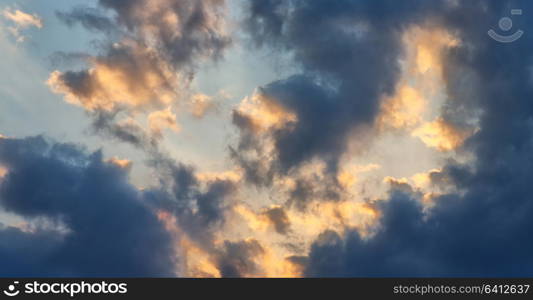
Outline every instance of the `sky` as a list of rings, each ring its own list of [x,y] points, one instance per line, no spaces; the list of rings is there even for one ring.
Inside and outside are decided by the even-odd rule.
[[[531,1],[389,0],[225,0],[5,0],[0,3],[0,237],[0,276],[123,277],[523,277],[533,276],[532,197],[533,159],[533,19],[527,17],[533,10]],[[487,34],[491,29],[507,41]]]

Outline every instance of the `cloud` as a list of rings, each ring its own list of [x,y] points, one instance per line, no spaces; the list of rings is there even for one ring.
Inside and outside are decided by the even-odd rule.
[[[204,176],[195,172],[195,168],[175,161],[163,153],[157,152],[152,152],[149,164],[156,171],[155,176],[161,185],[143,191],[144,199],[156,210],[160,212],[169,227],[180,234],[178,247],[183,247],[179,250],[191,255],[186,258],[185,269],[182,274],[194,274],[204,276],[217,276],[224,273],[217,261],[218,253],[223,250],[220,245],[225,243],[218,234],[227,222],[227,213],[234,204],[238,185],[233,181],[233,177],[217,176]]]
[[[121,159],[117,157],[111,157],[107,162],[114,164],[124,169],[130,169],[133,163],[133,162],[127,159]]]
[[[263,253],[264,249],[257,240],[249,240],[247,241],[231,242],[227,240],[224,244],[223,249],[219,255],[218,262],[218,267],[223,277],[241,277],[248,274],[249,275],[258,272],[259,267],[253,258]]]
[[[84,27],[90,30],[98,32],[111,33],[116,30],[113,22],[101,9],[82,6],[74,7],[70,12],[56,12],[56,16],[64,23],[71,27],[79,23]]]
[[[532,208],[530,204],[531,193],[526,183],[532,177],[530,153],[532,149],[531,122],[532,107],[529,100],[533,91],[528,75],[531,56],[530,38],[523,39],[511,49],[496,43],[479,32],[484,32],[509,9],[505,3],[473,1],[452,6],[446,1],[431,3],[442,10],[438,12],[421,1],[405,1],[401,3],[384,1],[349,2],[345,1],[337,7],[345,14],[356,14],[374,26],[390,31],[390,26],[402,30],[431,23],[447,32],[452,32],[459,43],[439,53],[439,59],[429,50],[417,51],[422,53],[415,61],[415,71],[428,73],[432,69],[441,70],[443,89],[446,93],[440,113],[436,118],[424,122],[418,121],[408,124],[413,118],[401,118],[400,127],[411,126],[430,145],[443,150],[455,149],[461,145],[474,159],[449,159],[441,170],[426,175],[423,183],[420,176],[392,182],[392,189],[387,198],[373,202],[380,224],[369,231],[367,235],[343,225],[321,228],[322,234],[315,240],[307,257],[303,262],[305,276],[530,276],[532,262],[528,254],[531,250],[531,243],[521,243],[519,247],[515,242],[526,239],[531,223],[527,216]],[[312,16],[307,25],[326,21],[324,7],[319,3],[300,7],[293,1],[290,14]],[[318,185],[303,181],[297,183],[299,199],[309,199]],[[291,31],[290,25],[284,24],[279,31],[270,28],[259,32],[262,42],[271,38]],[[275,15],[281,23],[295,22],[298,18],[286,19],[283,9],[269,9],[268,16]],[[374,11],[387,12],[379,15],[383,23],[375,24]],[[394,81],[395,90],[403,86],[400,75]],[[526,29],[532,26],[530,19],[519,24]],[[509,61],[501,62],[495,57],[510,57]],[[417,96],[413,93],[404,100],[416,100]],[[429,193],[431,198],[431,206],[425,202]],[[530,5],[522,2],[522,9]],[[305,56],[297,52],[299,60]],[[393,51],[402,47],[395,44]],[[256,25],[272,24],[266,21]],[[416,130],[419,122],[423,129]],[[319,62],[324,64],[328,61],[324,59]],[[303,119],[296,113],[298,121]],[[430,194],[433,187],[437,192]],[[321,181],[320,186],[328,185]],[[406,114],[416,116],[420,113]],[[407,105],[408,109],[417,108]]]
[[[43,23],[40,17],[35,14],[29,14],[17,9],[6,8],[2,11],[2,15],[8,20],[12,21],[17,27],[22,28],[35,27],[39,29],[43,27]]]
[[[416,23],[419,16],[427,12],[435,12],[446,5],[439,2],[434,9],[415,1],[407,1],[390,10],[385,21],[380,14],[382,3],[344,1],[332,7],[320,2],[308,5],[298,1],[265,0],[248,3],[244,21],[245,27],[253,44],[282,53],[290,58],[299,71],[285,79],[275,81],[259,88],[259,93],[270,102],[292,114],[291,122],[280,123],[270,128],[264,126],[259,138],[255,138],[249,128],[257,128],[258,120],[268,120],[264,108],[262,118],[247,118],[240,107],[235,110],[233,122],[241,131],[239,146],[233,155],[250,176],[251,180],[259,174],[267,173],[272,176],[285,175],[315,160],[321,160],[327,164],[327,171],[333,178],[337,177],[343,155],[348,151],[350,140],[359,139],[359,151],[365,151],[373,140],[367,132],[373,128],[380,116],[383,100],[393,96],[401,73],[404,40],[402,34],[407,27]],[[407,103],[407,116],[399,116],[405,120],[422,110],[424,106],[417,103]],[[415,102],[407,88],[407,95],[403,100]],[[272,139],[271,148],[261,144],[266,139]],[[257,149],[267,149],[268,153],[258,153]],[[255,158],[249,155],[250,149],[254,152]],[[263,184],[269,184],[272,180],[264,180]],[[265,163],[264,157],[273,158]],[[313,34],[309,34],[311,23]]]
[[[105,112],[110,116],[117,116],[116,111],[128,115],[153,112],[176,104],[184,94],[194,76],[196,68],[204,61],[219,59],[231,42],[229,35],[225,32],[224,1],[213,0],[193,1],[164,0],[152,1],[112,1],[100,0],[95,8],[79,6],[68,12],[58,12],[57,16],[69,26],[80,24],[87,29],[104,33],[105,38],[99,54],[89,56],[86,60],[89,68],[79,71],[54,71],[47,82],[53,91],[64,96],[66,101],[80,106],[93,115]],[[108,119],[113,123],[117,120]]]
[[[40,29],[43,28],[43,21],[38,15],[34,14],[29,14],[22,11],[18,9],[13,9],[8,7],[3,9],[0,13],[4,18],[14,25],[7,27],[8,31],[16,38],[17,42],[24,42],[27,38],[20,31],[26,29],[33,27]]]
[[[180,129],[177,123],[176,115],[172,112],[170,106],[167,109],[159,111],[152,112],[148,117],[149,127],[153,137],[163,137],[163,129],[170,129],[178,133]]]
[[[407,128],[412,127],[421,122],[421,118],[426,108],[426,101],[418,91],[412,87],[406,85],[400,87],[396,95],[385,100],[382,106],[382,112],[379,119],[380,126],[389,126],[393,128]]]
[[[222,179],[198,180],[193,168],[177,163],[160,153],[153,153],[151,166],[158,170],[157,177],[161,185],[138,190],[128,182],[128,173],[131,168],[131,161],[115,158],[104,161],[101,152],[89,153],[75,145],[54,143],[42,137],[33,137],[22,139],[0,139],[0,164],[9,170],[0,181],[0,204],[3,209],[36,224],[34,228],[0,227],[0,253],[6,254],[4,274],[23,276],[171,276],[187,274],[199,265],[190,266],[190,270],[181,270],[180,266],[187,260],[194,260],[196,256],[180,257],[183,244],[179,241],[188,240],[188,249],[197,249],[196,253],[208,253],[208,262],[229,259],[223,264],[228,269],[234,262],[231,257],[234,248],[229,241],[226,248],[219,247],[214,235],[225,222],[225,212],[230,204],[236,188],[235,183]],[[30,247],[27,251],[17,252],[20,247]],[[10,243],[8,238],[17,242]],[[173,234],[172,227],[177,233]]]
[[[389,200],[381,203],[380,209],[383,213],[379,230],[376,234],[367,239],[362,238],[357,232],[352,231],[343,236],[331,231],[323,233],[315,242],[310,253],[308,264],[305,271],[307,276],[399,276],[403,277],[434,276],[528,276],[532,262],[528,254],[533,246],[529,243],[521,243],[520,247],[510,246],[517,240],[525,237],[531,222],[522,214],[505,204],[506,198],[496,199],[497,203],[488,203],[470,193],[464,199],[457,195],[449,194],[438,198],[435,205],[427,215],[419,201],[408,194],[398,190],[392,192]],[[503,209],[519,218],[514,220],[504,219],[496,213]],[[522,202],[529,210],[531,206]]]
[[[271,98],[262,90],[252,96],[243,100],[234,112],[234,123],[243,130],[259,133],[271,130],[281,129],[289,123],[293,123],[297,122],[296,116],[284,106],[275,99]]]
[[[64,94],[66,100],[70,103],[84,107],[88,111],[102,110],[111,112],[121,108],[128,109],[136,109],[168,105],[176,99],[176,83],[178,79],[171,69],[151,49],[145,48],[132,41],[125,43],[112,45],[104,56],[90,58],[93,68],[87,70],[62,72],[54,71],[48,80],[48,84],[54,92]]]
[[[487,277],[530,276],[533,263],[529,254],[533,247],[528,238],[531,225],[531,190],[528,185],[531,177],[531,152],[533,145],[531,125],[532,106],[530,101],[533,89],[528,79],[529,62],[532,58],[530,36],[508,48],[481,34],[512,7],[503,2],[470,1],[446,7],[437,18],[442,26],[456,34],[464,43],[444,54],[443,72],[447,91],[452,97],[446,100],[440,124],[425,125],[437,133],[426,137],[440,141],[431,144],[437,147],[454,148],[458,144],[447,139],[455,140],[456,133],[445,134],[447,129],[435,129],[441,126],[457,126],[461,129],[467,128],[474,111],[480,111],[477,130],[459,139],[474,158],[466,162],[450,159],[440,171],[429,173],[429,185],[454,188],[432,198],[433,206],[429,209],[423,205],[422,195],[406,181],[396,181],[387,199],[375,203],[381,213],[380,224],[372,235],[363,238],[358,231],[343,232],[326,231],[315,240],[305,264],[305,276],[393,276],[408,277],[431,276],[470,276]],[[411,12],[402,11],[402,5],[391,10],[391,15],[382,15],[383,20],[395,20],[399,13],[415,18],[417,10],[424,6],[423,2],[405,1],[416,5]],[[377,5],[386,11],[388,1],[371,1],[360,5],[367,8]],[[531,28],[533,24],[530,19],[523,19],[520,25],[523,29]],[[519,1],[515,4],[525,10],[532,5],[528,1]],[[507,57],[506,62],[500,61],[496,57]],[[431,2],[438,7],[439,2]]]
[[[150,151],[157,147],[157,141],[156,137],[152,136],[134,119],[130,117],[123,119],[119,121],[115,121],[116,113],[110,113],[99,111],[92,115],[93,121],[91,125],[93,131],[103,136],[123,142],[128,143],[143,150]]]
[[[214,108],[214,104],[213,100],[210,96],[203,94],[195,94],[192,98],[191,103],[191,107],[190,107],[192,115],[195,117],[200,119],[204,117],[206,113],[207,113]]]
[[[223,29],[223,1],[122,1],[100,0],[96,8],[79,7],[57,16],[69,26],[80,24],[112,41],[97,54],[87,56],[87,69],[51,73],[49,85],[70,102],[86,109],[95,132],[145,149],[154,185],[138,190],[126,181],[131,161],[115,158],[104,160],[100,152],[90,153],[71,145],[59,144],[40,138],[13,139],[0,137],[0,205],[32,225],[0,228],[0,257],[8,257],[5,272],[24,275],[211,276],[235,277],[248,276],[531,276],[533,245],[530,241],[532,159],[533,141],[531,65],[533,49],[530,35],[510,45],[497,44],[484,34],[509,8],[506,3],[473,0],[468,2],[407,0],[339,1],[334,5],[326,1],[265,0],[246,3],[243,22],[250,42],[288,57],[295,66],[291,75],[260,86],[232,110],[232,121],[238,131],[237,142],[228,146],[233,165],[217,171],[198,171],[196,167],[174,160],[158,146],[164,129],[177,129],[175,107],[201,61],[220,58],[230,41]],[[199,119],[213,106],[209,95],[185,96],[186,106]],[[519,25],[527,31],[533,25],[528,18]],[[387,155],[387,151],[395,152],[393,159],[373,160]],[[88,249],[87,260],[79,260],[80,254]],[[523,1],[523,10],[533,6]]]
[[[472,133],[469,129],[456,128],[451,124],[448,123],[441,118],[440,118],[432,122],[424,123],[413,131],[412,135],[421,139],[428,147],[432,147],[442,151],[448,151],[453,150],[462,145],[463,141]]]
[[[235,212],[244,218],[248,225],[252,230],[258,230],[265,231],[269,229],[273,230],[279,234],[285,235],[285,234],[289,233],[290,229],[291,222],[284,207],[279,206],[275,206],[265,209],[258,213],[254,212],[249,208],[243,205],[237,205],[232,208],[236,211]]]
[[[284,209],[280,207],[275,207],[266,211],[265,214],[268,219],[273,225],[277,233],[282,234],[286,234],[290,229],[290,222],[286,213]]]
[[[0,163],[10,170],[0,183],[0,205],[7,211],[18,215],[29,221],[43,219],[55,224],[52,228],[38,227],[30,231],[5,226],[0,228],[0,246],[2,274],[13,276],[174,276],[175,257],[171,237],[142,198],[140,192],[127,181],[127,169],[103,161],[101,152],[89,153],[73,145],[52,143],[41,137],[21,139],[0,139]]]

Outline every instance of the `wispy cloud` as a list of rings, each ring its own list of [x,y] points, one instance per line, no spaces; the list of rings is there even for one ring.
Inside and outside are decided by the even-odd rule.
[[[43,22],[41,18],[36,14],[30,14],[22,11],[18,9],[13,9],[8,7],[1,10],[1,15],[7,20],[14,25],[8,27],[9,32],[16,38],[18,42],[23,42],[26,38],[21,31],[28,28],[34,27],[39,29],[43,28]]]
[[[32,27],[42,28],[43,24],[42,20],[38,15],[34,14],[29,14],[17,9],[6,8],[2,11],[2,15],[7,19],[11,21],[21,28],[25,28]]]
[[[69,12],[58,13],[58,17],[70,26],[80,24],[89,30],[103,32],[106,36],[102,54],[87,57],[89,68],[79,71],[54,71],[47,82],[54,92],[64,95],[66,101],[80,106],[93,115],[106,111],[113,119],[108,120],[110,124],[118,121],[113,118],[120,112],[130,117],[134,114],[144,113],[148,114],[166,107],[175,107],[186,92],[200,62],[219,59],[232,41],[225,29],[225,2],[208,0],[196,1],[167,0],[153,1],[143,0],[125,2],[115,1],[99,1],[97,8],[79,7]],[[114,16],[108,16],[104,11],[114,11]],[[208,107],[203,107],[195,113],[204,112]]]

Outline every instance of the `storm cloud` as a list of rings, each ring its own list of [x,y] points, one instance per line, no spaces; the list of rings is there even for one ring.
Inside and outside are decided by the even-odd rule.
[[[459,3],[450,11],[439,16],[442,24],[460,36],[464,44],[447,55],[447,88],[460,104],[447,103],[444,114],[451,122],[464,115],[465,109],[475,109],[481,112],[478,131],[467,139],[465,148],[477,157],[473,163],[450,162],[439,172],[430,175],[433,185],[446,185],[455,187],[456,192],[442,194],[434,199],[436,205],[428,210],[423,209],[416,194],[405,190],[391,189],[390,198],[380,204],[381,220],[375,235],[365,239],[353,231],[343,236],[331,231],[323,233],[313,244],[306,270],[307,276],[531,276],[533,263],[530,255],[533,245],[529,241],[533,224],[529,215],[533,212],[531,190],[528,183],[533,176],[531,154],[533,148],[532,125],[533,106],[531,100],[533,89],[530,79],[530,68],[532,45],[530,36],[509,45],[498,44],[486,36],[486,28],[516,7],[529,11],[532,5],[524,0],[511,3],[497,2],[471,1]],[[477,88],[465,94],[464,74],[475,77],[470,88]],[[519,23],[522,28],[533,28],[532,20],[524,18]],[[454,114],[450,107],[456,107],[455,111],[463,114]],[[476,82],[484,83],[481,88]]]
[[[175,259],[171,238],[154,213],[142,199],[140,192],[128,182],[127,171],[114,164],[103,161],[101,152],[88,153],[78,147],[68,144],[57,144],[40,137],[20,139],[0,139],[0,162],[9,171],[0,181],[0,203],[5,210],[20,216],[29,221],[43,221],[51,226],[24,229],[4,226],[0,229],[0,246],[2,273],[14,276],[175,276]]]
[[[532,276],[533,264],[531,180],[533,176],[533,36],[533,21],[523,15],[512,20],[526,34],[514,43],[502,44],[491,39],[486,33],[514,8],[533,12],[533,5],[526,1],[366,0],[258,0],[239,3],[240,31],[228,32],[225,1],[215,0],[193,1],[165,0],[100,0],[95,7],[80,6],[55,15],[69,27],[80,25],[103,38],[95,54],[75,54],[86,61],[85,69],[54,71],[48,79],[49,86],[69,103],[83,107],[92,122],[92,132],[142,149],[151,182],[141,189],[130,183],[130,169],[138,163],[116,158],[106,159],[101,151],[91,153],[77,145],[59,143],[44,137],[7,138],[0,135],[0,202],[1,208],[25,221],[21,225],[0,226],[0,262],[4,274],[26,276],[196,276],[208,277],[289,276],[329,277]],[[169,130],[181,131],[176,104],[185,100],[193,110],[192,122],[205,122],[204,114],[210,109],[209,96],[195,90],[193,100],[184,98],[201,63],[220,60],[233,42],[243,43],[242,50],[288,64],[281,76],[249,86],[249,93],[231,108],[217,107],[234,126],[228,129],[227,146],[199,151],[185,158],[173,156],[190,148],[166,150],[160,142]],[[229,150],[225,159],[206,157],[221,149]],[[186,132],[197,141],[209,138]]]

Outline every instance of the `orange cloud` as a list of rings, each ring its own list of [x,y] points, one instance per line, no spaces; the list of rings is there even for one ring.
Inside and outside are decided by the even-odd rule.
[[[244,205],[240,204],[235,206],[233,208],[236,213],[242,217],[243,217],[247,224],[252,230],[257,231],[266,231],[271,225],[267,217],[261,214],[257,214],[250,209]]]
[[[366,165],[344,166],[337,176],[338,181],[346,190],[357,183],[357,175],[360,173],[367,172],[378,169],[382,166],[376,164],[368,164]]]
[[[281,256],[272,249],[263,246],[263,253],[259,255],[256,259],[256,263],[260,266],[262,270],[261,274],[256,275],[260,277],[291,278],[301,277],[303,272],[302,268],[298,265],[293,262],[286,257]]]
[[[163,136],[163,129],[169,129],[175,132],[179,132],[180,128],[178,127],[176,115],[172,112],[169,106],[167,109],[159,111],[153,112],[148,116],[149,127],[152,135],[159,138]]]
[[[188,277],[209,278],[220,278],[221,274],[216,264],[210,254],[194,244],[191,240],[185,236],[181,238],[179,245],[180,251],[182,255],[182,259],[184,260],[184,276]]]
[[[234,211],[243,218],[251,229],[255,231],[260,231],[265,232],[268,230],[274,231],[280,234],[285,234],[289,233],[291,224],[290,219],[287,214],[285,208],[277,205],[273,205],[268,208],[263,209],[258,213],[254,212],[246,206],[242,204],[239,204],[233,207]]]
[[[318,235],[326,230],[333,230],[341,233],[348,229],[357,229],[362,235],[366,235],[368,229],[375,223],[379,215],[378,211],[369,204],[364,202],[344,200],[346,201],[332,202],[317,201],[311,204],[309,210],[305,212],[290,210],[288,214],[291,221],[292,230],[299,236],[307,240],[314,240]]]
[[[17,9],[14,10],[9,8],[7,8],[2,11],[2,15],[7,19],[11,21],[21,28],[25,28],[33,26],[34,27],[41,28],[43,27],[43,23],[41,18],[35,14],[29,14]]]
[[[379,124],[383,127],[386,126],[394,128],[407,128],[417,125],[422,119],[422,114],[426,108],[426,101],[420,93],[419,91],[408,85],[404,85],[399,87],[395,95],[389,98],[385,99],[381,108],[381,113],[378,120]]]
[[[445,49],[456,47],[460,44],[459,40],[444,29],[434,28],[427,30],[420,27],[413,27],[405,37],[405,42],[416,46],[416,67],[418,72],[423,74],[431,70],[433,70],[440,74],[442,73],[442,56]]]
[[[192,115],[197,118],[203,118],[207,112],[208,112],[214,108],[214,103],[211,97],[207,95],[203,94],[197,94],[192,97],[190,107]]]
[[[176,241],[176,255],[179,256],[179,264],[176,271],[180,276],[189,277],[200,277],[204,278],[213,277],[222,277],[213,259],[211,254],[204,250],[187,237],[187,235],[177,226],[176,217],[170,213],[162,210],[157,212],[158,219],[164,224],[167,231],[172,234],[172,235]]]
[[[237,112],[242,115],[247,117],[251,123],[251,128],[254,132],[259,133],[272,129],[281,128],[288,123],[297,122],[297,116],[286,109],[274,100],[267,97],[259,92],[256,92],[253,96],[245,98],[241,103],[237,109]]]
[[[471,135],[472,131],[455,127],[447,122],[443,118],[439,118],[432,122],[425,123],[412,132],[412,136],[420,138],[428,147],[435,148],[441,151],[449,151],[454,150],[461,145],[467,137]]]
[[[459,45],[459,40],[443,29],[431,27],[425,28],[414,26],[406,31],[403,36],[403,41],[405,48],[405,56],[400,63],[402,67],[402,74],[394,94],[385,98],[382,102],[380,114],[376,120],[381,130],[388,128],[412,130],[426,119],[435,109],[435,103],[438,93],[444,93],[445,82],[443,76],[443,56],[446,50]]]
[[[390,185],[400,189],[407,189],[408,192],[416,192],[420,195],[420,199],[423,205],[424,204],[426,208],[430,208],[434,203],[433,199],[438,196],[444,193],[443,187],[440,185],[433,185],[431,180],[431,176],[442,172],[442,169],[435,168],[425,172],[416,173],[408,178],[403,177],[401,178],[395,178],[390,176],[384,177],[384,182]]]
[[[125,108],[137,110],[169,104],[176,99],[178,76],[152,49],[143,47],[132,41],[125,41],[113,45],[113,51],[117,51],[117,57],[96,57],[89,60],[92,66],[88,71],[74,72],[65,72],[55,71],[51,73],[47,83],[55,93],[63,94],[67,102],[81,106],[89,111],[99,110],[112,111],[117,108]]]
[[[243,176],[242,171],[243,170],[237,169],[233,170],[231,170],[220,172],[200,172],[196,173],[196,176],[199,181],[205,182],[220,180],[236,182],[242,181],[241,180]]]
[[[113,157],[109,159],[107,162],[111,163],[121,168],[125,169],[129,169],[132,165],[132,161],[131,161],[127,159],[121,159],[117,157]]]
[[[1,166],[0,167],[0,178],[3,178],[8,172],[9,171],[5,168]]]
[[[15,38],[17,42],[23,42],[27,39],[21,32],[21,30],[31,27],[35,27],[39,29],[43,28],[43,23],[41,18],[35,14],[32,15],[24,12],[17,9],[15,10],[7,8],[0,12],[3,17],[8,20],[14,24],[13,26],[8,26],[7,29]]]

